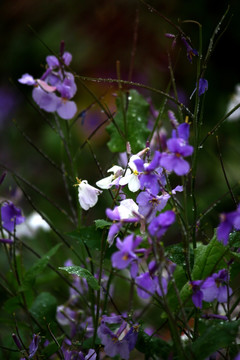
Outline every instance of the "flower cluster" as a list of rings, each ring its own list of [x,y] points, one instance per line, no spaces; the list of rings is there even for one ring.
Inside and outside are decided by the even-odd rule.
[[[18,81],[23,84],[34,86],[32,94],[34,100],[40,108],[48,112],[55,112],[62,118],[66,120],[73,118],[77,111],[77,107],[75,102],[71,100],[74,96],[77,90],[73,74],[65,70],[65,67],[69,66],[73,56],[68,52],[63,52],[63,46],[61,46],[59,59],[55,55],[46,56],[47,69],[41,77],[40,79],[34,79],[33,76],[27,73],[23,75]]]

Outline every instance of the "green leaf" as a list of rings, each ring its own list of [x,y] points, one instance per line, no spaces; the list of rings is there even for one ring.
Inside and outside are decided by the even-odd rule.
[[[40,325],[44,328],[46,328],[46,324],[50,323],[55,321],[56,316],[56,312],[57,302],[55,297],[49,293],[47,292],[41,292],[36,298],[33,303],[32,307],[30,308],[30,312]],[[37,326],[38,331],[40,330]]]
[[[238,330],[240,325],[240,320],[236,321],[230,322],[223,322],[225,323],[220,322],[211,324],[210,320],[207,324],[202,334],[195,342],[188,346],[189,350],[195,355],[193,359],[200,360],[204,360],[213,353],[218,350],[226,347],[232,344],[238,334]]]
[[[111,152],[122,152],[126,151],[126,140],[130,142],[131,147],[134,154],[145,148],[147,138],[150,132],[147,126],[149,114],[149,105],[145,99],[137,91],[133,89],[129,91],[128,99],[128,103],[126,115],[127,139],[120,135],[119,131],[124,134],[125,133],[124,122],[124,117],[122,107],[121,95],[116,99],[117,113],[114,119],[116,125],[112,122],[106,129],[110,136],[110,140],[107,144]]]
[[[51,257],[57,252],[59,248],[62,244],[58,244],[55,246],[47,253],[40,259],[26,272],[24,276],[23,281],[19,289],[19,291],[25,291],[32,288],[34,284],[36,278],[44,269],[47,265]]]
[[[71,266],[67,267],[59,267],[60,270],[63,270],[69,273],[69,274],[73,274],[78,276],[87,280],[89,286],[93,288],[95,290],[99,290],[100,288],[100,287],[96,278],[86,269],[79,266]]]
[[[232,247],[240,247],[240,231],[234,231],[236,232],[232,232],[229,236],[229,246]]]
[[[95,223],[96,229],[100,229],[109,228],[112,224],[112,223],[103,219],[97,219],[99,220],[95,220]]]
[[[101,239],[102,233],[100,230],[96,230],[96,228],[93,224],[93,226],[83,227],[67,234],[67,235],[84,244],[85,244],[91,249],[99,250],[101,246]]]
[[[226,247],[216,239],[215,235],[208,245],[200,245],[196,248],[195,253],[195,260],[193,269],[192,274],[192,279],[197,280],[206,279],[206,277],[210,276],[213,272],[217,272],[218,270],[226,267],[226,263],[225,263],[224,259],[229,253],[228,247]]]

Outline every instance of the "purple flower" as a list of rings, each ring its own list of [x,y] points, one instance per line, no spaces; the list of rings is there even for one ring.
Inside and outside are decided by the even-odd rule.
[[[193,147],[188,144],[189,130],[189,124],[185,123],[179,125],[177,129],[173,129],[172,136],[167,142],[168,152],[163,153],[160,161],[160,165],[169,171],[174,171],[177,175],[182,176],[180,175],[185,175],[189,172],[190,168],[189,163],[182,158],[192,155],[193,151]]]
[[[136,237],[132,234],[128,236],[122,241],[118,238],[117,239],[116,245],[119,250],[113,254],[111,258],[113,267],[120,269],[124,269],[125,268],[131,263],[134,261],[137,261],[138,258],[134,251],[140,243],[141,243],[142,239],[140,236],[136,236]]]
[[[156,284],[149,272],[146,272],[136,277],[135,282],[137,286],[137,290],[138,296],[139,296],[144,299],[148,299],[150,297],[154,294],[156,288]],[[146,289],[147,291],[143,290]]]
[[[184,36],[182,36],[181,39],[186,48],[187,52],[187,57],[191,64],[192,62],[193,55],[194,56],[198,56],[198,54],[197,50],[192,48],[192,47]]]
[[[212,302],[216,296],[216,293],[212,293],[212,289],[214,289],[215,285],[214,278],[210,277],[205,280],[199,280],[191,281],[190,284],[192,288],[193,293],[192,296],[192,300],[194,304],[197,308],[202,308],[202,301],[204,300],[204,296],[210,301],[210,296]]]
[[[146,188],[150,190],[152,194],[158,194],[160,189],[160,187],[159,183],[162,179],[161,178],[163,177],[163,183],[166,177],[161,175],[162,169],[159,169],[160,165],[159,163],[160,161],[161,155],[159,151],[155,151],[154,155],[151,162],[150,163],[146,163],[141,159],[140,158],[135,160],[134,162],[137,168],[138,172],[140,172],[139,176],[140,184],[140,188],[142,189]]]
[[[128,324],[121,317],[117,316],[109,317],[103,316],[99,327],[97,332],[99,339],[100,337],[101,342],[104,346],[104,350],[107,356],[112,357],[119,355],[122,359],[127,360],[129,359],[130,351],[132,351],[135,346],[137,340],[138,332],[138,325],[133,326],[129,328]],[[112,324],[120,324],[119,328],[113,332],[107,325],[107,323],[111,325]]]
[[[148,228],[150,235],[159,238],[166,232],[170,225],[172,225],[175,221],[175,215],[174,211],[170,210],[166,211],[167,212],[162,213],[152,220]]]
[[[208,89],[208,81],[206,79],[202,78],[199,79],[199,84],[198,95],[200,96],[205,93]]]
[[[223,245],[227,245],[228,241],[229,235],[233,228],[237,229],[235,230],[240,230],[240,205],[239,205],[236,211],[231,212],[227,213],[222,213],[220,216],[220,221],[221,221],[217,229],[217,240],[223,243]]]
[[[126,199],[121,201],[119,206],[117,206],[112,210],[110,209],[106,209],[106,214],[110,219],[114,221],[109,230],[108,236],[107,240],[110,245],[112,245],[114,240],[115,235],[119,232],[121,228],[124,223],[134,223],[139,221],[139,217],[138,208],[137,204],[131,199]]]
[[[218,273],[214,273],[213,275],[209,277],[204,280],[198,280],[190,282],[193,291],[192,300],[195,306],[202,309],[202,301],[211,302],[215,300],[221,303],[227,302],[228,296],[231,296],[232,292],[231,288],[227,286],[229,279],[229,272],[225,269],[221,269]]]
[[[47,56],[46,60],[48,67],[40,79],[35,80],[32,76],[26,73],[18,81],[23,84],[34,86],[32,95],[34,100],[40,108],[48,112],[56,112],[62,118],[66,120],[73,118],[77,111],[77,107],[74,101],[71,100],[75,94],[77,89],[73,74],[72,74],[64,70],[64,65],[68,66],[72,59],[72,55],[66,51],[60,58],[60,60],[54,56]]]
[[[10,232],[13,232],[16,225],[17,225],[21,224],[25,219],[23,215],[22,217],[22,213],[20,209],[16,207],[15,206],[12,202],[4,202],[1,208],[1,216],[2,224],[3,228],[4,228]]]
[[[157,211],[159,211],[163,210],[171,196],[167,192],[163,191],[162,195],[154,195],[147,189],[146,191],[140,192],[136,200],[139,206],[139,213],[145,217],[147,221],[147,222],[151,222],[155,216]],[[177,186],[176,188],[172,190],[171,194],[176,194],[177,191],[182,193],[183,189],[182,186]]]
[[[41,339],[39,335],[34,334],[33,337],[32,341],[29,347],[29,356],[27,357],[32,358],[34,356],[38,349],[38,346],[41,340]]]

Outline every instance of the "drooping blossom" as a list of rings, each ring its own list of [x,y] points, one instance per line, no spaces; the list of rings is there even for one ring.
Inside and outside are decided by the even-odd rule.
[[[199,81],[198,92],[198,96],[200,96],[204,94],[208,89],[208,81],[206,79],[202,78],[200,78]],[[195,93],[197,89],[197,84],[190,97],[190,100],[194,94]]]
[[[95,206],[98,200],[98,196],[102,193],[102,191],[88,184],[87,180],[81,180],[77,178],[77,184],[74,186],[78,186],[78,197],[80,205],[83,209],[87,211],[88,209],[94,206]]]
[[[15,206],[12,202],[4,202],[1,208],[1,216],[2,224],[3,228],[9,231],[9,232],[13,232],[16,225],[18,225],[24,222],[25,218],[22,214],[21,210]]]
[[[195,280],[190,282],[190,285],[192,289],[193,294],[192,295],[192,300],[194,304],[197,308],[202,308],[202,302],[204,299],[204,290],[210,289],[210,294],[212,287],[214,290],[215,286],[214,278],[210,277],[205,280]],[[215,298],[216,294],[217,293],[213,293],[212,295],[213,299]],[[205,292],[205,294],[208,294],[208,292]]]
[[[124,172],[124,171],[121,166],[114,165],[114,166],[107,170],[107,172],[114,173],[110,175],[109,176],[102,179],[97,182],[96,183],[97,186],[102,189],[110,189],[112,186],[117,185],[119,184],[119,180],[120,180]]]
[[[120,316],[112,316],[110,317],[103,315],[101,321],[100,325],[97,332],[99,338],[100,338],[101,342],[104,346],[104,351],[106,355],[112,358],[118,355],[122,358],[120,359],[128,360],[131,352],[134,348],[136,344],[138,335],[138,325],[134,325],[130,327],[126,321]],[[119,327],[114,331],[110,329],[112,323],[118,325],[119,323]]]
[[[235,211],[227,213],[222,213],[220,216],[220,223],[217,229],[217,240],[224,244],[222,245],[227,245],[230,233],[233,229],[240,230],[240,204]]]
[[[187,52],[187,57],[190,63],[192,63],[192,59],[194,56],[198,56],[198,51],[191,46],[189,42],[186,38],[187,37],[182,36],[181,39],[186,48]]]

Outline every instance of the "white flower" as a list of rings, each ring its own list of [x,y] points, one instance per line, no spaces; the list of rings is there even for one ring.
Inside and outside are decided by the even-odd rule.
[[[231,97],[229,102],[227,106],[226,113],[227,113],[233,109],[236,106],[240,103],[240,84],[237,84],[235,88],[235,92]],[[231,114],[227,119],[227,120],[232,121],[236,121],[240,119],[240,108],[239,108]]]
[[[113,174],[100,180],[97,182],[96,183],[97,186],[102,189],[108,189],[112,187],[113,185],[117,185],[119,181],[119,179],[122,175],[124,171],[121,166],[114,165],[114,166],[110,168],[107,172],[112,172]]]
[[[36,234],[36,232],[40,229],[44,230],[45,231],[50,231],[51,229],[47,222],[36,212],[33,212],[33,213],[29,215],[23,223],[19,225],[18,226],[16,230],[16,234],[18,237],[23,236],[30,237]]]
[[[82,180],[82,181],[77,178],[77,182],[76,186],[78,186],[78,196],[80,204],[80,205],[84,210],[88,210],[96,204],[98,200],[98,196],[102,193],[102,191],[88,184],[87,180]]]
[[[118,212],[121,220],[124,220],[134,218],[136,217],[136,214],[139,214],[138,207],[138,205],[131,199],[126,199],[121,201],[119,206],[116,208],[118,208]]]
[[[141,158],[137,155],[132,155],[129,161],[128,165],[129,169],[127,169],[125,176],[120,179],[119,184],[119,185],[123,186],[127,184],[130,191],[135,192],[139,190],[140,188],[140,182],[138,177],[139,173],[138,174],[137,168],[134,162],[136,160]]]

